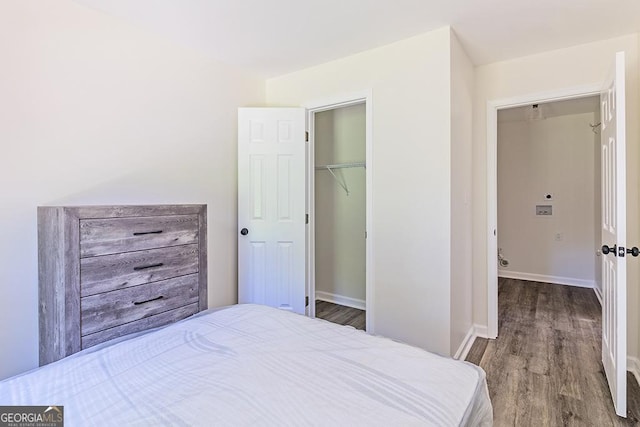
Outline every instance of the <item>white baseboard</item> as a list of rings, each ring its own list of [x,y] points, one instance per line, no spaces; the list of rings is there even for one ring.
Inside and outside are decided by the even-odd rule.
[[[572,286],[587,288],[595,288],[595,280],[588,280],[566,277],[541,275],[539,274],[517,272],[502,270],[498,269],[498,277],[508,278],[512,279],[532,281],[549,283]]]
[[[602,306],[602,293],[600,289],[596,286],[594,286],[593,289],[596,296],[601,306]]]
[[[636,381],[640,386],[640,359],[631,356],[627,356],[627,371],[631,372],[634,376],[636,380]]]
[[[472,326],[467,333],[465,337],[453,357],[458,360],[464,360],[468,354],[475,340],[474,328]]]
[[[488,336],[488,327],[483,325],[474,324],[473,326],[474,330],[474,334],[479,338],[489,339],[492,338]]]
[[[465,360],[476,338],[488,338],[487,327],[482,325],[474,324],[469,330],[466,335],[453,357],[458,360]]]
[[[320,291],[316,291],[315,296],[316,300],[320,300],[362,310],[366,310],[366,302],[363,300],[343,296],[331,293]]]

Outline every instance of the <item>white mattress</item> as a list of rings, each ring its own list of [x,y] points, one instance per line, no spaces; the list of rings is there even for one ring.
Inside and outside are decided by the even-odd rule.
[[[370,336],[361,331],[262,306],[252,305],[237,305],[196,316],[187,320],[97,349],[90,349],[17,377],[0,382],[0,405],[64,405],[65,425],[209,425],[292,425],[379,425],[492,426],[492,409],[488,396],[484,372],[472,364],[438,356],[388,339]]]

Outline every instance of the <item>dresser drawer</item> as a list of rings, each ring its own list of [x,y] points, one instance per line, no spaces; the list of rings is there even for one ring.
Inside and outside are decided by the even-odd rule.
[[[198,280],[197,273],[185,276],[136,286],[81,298],[81,335],[83,336],[128,323],[190,304],[198,303]]]
[[[80,295],[83,297],[149,283],[198,272],[199,265],[198,244],[187,245],[108,255],[80,259]]]
[[[86,257],[172,246],[197,243],[198,239],[198,215],[174,215],[170,216],[134,217],[97,219],[80,219],[80,258]]]
[[[198,304],[195,303],[172,310],[108,329],[81,337],[81,348],[83,349],[129,334],[146,330],[152,328],[167,325],[190,316],[198,312]]]

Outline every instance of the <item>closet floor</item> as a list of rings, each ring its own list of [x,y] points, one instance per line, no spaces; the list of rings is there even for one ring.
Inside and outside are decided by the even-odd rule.
[[[343,325],[349,325],[355,327],[353,328],[364,330],[365,328],[365,311],[358,309],[344,306],[324,301],[316,300],[316,317],[335,323]]]

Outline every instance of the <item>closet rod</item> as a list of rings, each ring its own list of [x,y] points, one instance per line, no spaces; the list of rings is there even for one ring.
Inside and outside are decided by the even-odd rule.
[[[337,164],[321,165],[315,166],[315,170],[332,169],[348,168],[359,167],[365,167],[366,169],[366,163],[364,162],[352,162],[350,163],[341,163]]]
[[[349,196],[350,192],[347,186],[347,184],[343,176],[342,180],[334,173],[334,169],[348,168],[361,167],[366,167],[365,162],[353,162],[349,163],[345,163],[325,165],[316,166],[315,169],[318,170],[328,170],[335,180],[345,191],[347,196]]]

